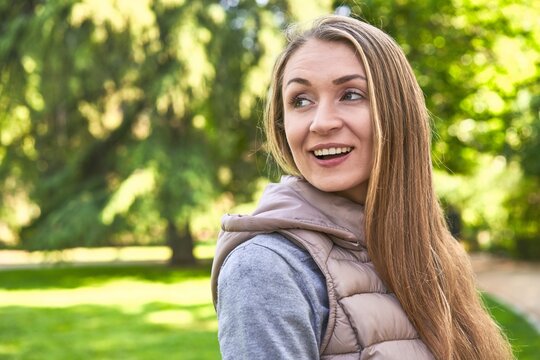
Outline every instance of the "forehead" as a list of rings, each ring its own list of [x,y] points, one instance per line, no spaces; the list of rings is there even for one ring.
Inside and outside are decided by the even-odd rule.
[[[292,54],[285,66],[283,74],[284,83],[286,84],[288,79],[296,77],[331,77],[333,78],[354,73],[365,76],[365,71],[362,63],[356,50],[353,46],[344,42],[332,41],[327,41],[316,39],[310,39]]]

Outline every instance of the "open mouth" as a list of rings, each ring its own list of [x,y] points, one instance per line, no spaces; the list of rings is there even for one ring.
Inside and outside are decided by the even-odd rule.
[[[345,147],[339,148],[331,147],[333,148],[321,149],[320,149],[313,151],[313,153],[317,159],[324,160],[328,160],[341,157],[346,155],[352,151],[352,147]]]

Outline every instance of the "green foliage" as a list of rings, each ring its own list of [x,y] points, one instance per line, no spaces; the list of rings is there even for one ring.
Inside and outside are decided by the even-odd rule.
[[[531,260],[540,259],[540,242],[537,235],[540,234],[540,222],[537,220],[540,219],[540,177],[522,178],[518,190],[510,195],[505,204],[509,214],[508,222],[511,226],[508,231],[511,232],[511,237],[516,240],[509,246],[513,253],[523,258]]]
[[[540,40],[539,5],[524,0],[384,1],[297,1],[293,0],[222,2],[208,0],[179,1],[103,2],[66,0],[50,2],[34,1],[0,3],[0,55],[0,244],[35,249],[59,249],[67,247],[185,242],[190,252],[188,223],[200,223],[200,214],[251,201],[265,172],[258,127],[273,61],[283,44],[281,29],[291,20],[307,20],[337,7],[385,29],[403,47],[423,88],[434,123],[433,153],[438,173],[438,192],[463,214],[465,240],[471,244],[537,258],[538,226],[538,187],[540,183]],[[504,165],[493,172],[493,163]]]
[[[395,38],[403,48],[415,71],[420,84],[424,90],[428,107],[434,115],[436,132],[433,145],[434,157],[440,161],[440,166],[455,173],[469,173],[474,169],[479,153],[496,153],[508,156],[508,148],[512,145],[506,133],[512,131],[515,124],[522,123],[526,114],[517,109],[516,94],[533,93],[539,82],[538,65],[540,46],[540,27],[535,19],[540,11],[538,5],[531,7],[526,1],[458,1],[442,3],[434,0],[417,2],[403,1],[391,2],[372,0],[357,5],[351,0],[353,13],[381,27]],[[492,11],[493,6],[501,11]]]
[[[525,1],[501,0],[407,1],[393,1],[371,0],[360,2],[354,1],[334,2],[335,6],[347,6],[353,14],[381,27],[395,38],[403,48],[426,95],[426,102],[433,115],[434,132],[433,141],[433,155],[439,175],[437,185],[439,194],[462,212],[465,228],[466,241],[472,246],[479,242],[482,247],[501,250],[521,257],[540,258],[535,244],[540,242],[538,223],[538,196],[540,153],[540,101],[538,96],[540,83],[540,24],[537,20],[540,15],[540,5]],[[503,164],[498,171],[493,171],[493,163]],[[517,243],[530,245],[517,247]]]
[[[14,208],[26,209],[24,216],[6,216],[0,239],[8,237],[26,249],[59,249],[76,246],[94,246],[160,242],[185,242],[192,237],[187,227],[193,213],[212,207],[225,191],[235,195],[234,202],[250,200],[260,174],[254,153],[261,100],[266,91],[266,82],[257,77],[268,73],[281,42],[279,32],[286,0],[265,4],[248,1],[234,5],[212,1],[144,1],[134,6],[125,2],[96,2],[71,0],[52,2],[31,1],[12,6],[6,2],[0,3],[0,14],[4,20],[0,40],[0,128],[2,132],[0,144],[0,172],[1,214],[10,214]]]

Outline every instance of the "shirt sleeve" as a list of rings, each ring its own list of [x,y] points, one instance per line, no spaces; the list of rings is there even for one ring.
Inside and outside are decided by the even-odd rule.
[[[223,359],[281,359],[310,360],[319,358],[319,348],[326,319],[324,315],[324,299],[326,292],[324,278],[309,255],[305,253],[305,259],[291,258],[256,242],[248,242],[238,247],[230,253],[221,269],[218,280],[218,336]]]

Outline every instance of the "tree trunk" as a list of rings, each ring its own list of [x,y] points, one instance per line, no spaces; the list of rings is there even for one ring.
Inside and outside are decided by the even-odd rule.
[[[169,265],[175,266],[184,265],[190,265],[195,263],[195,258],[193,254],[194,242],[189,225],[189,221],[186,221],[185,225],[179,228],[172,219],[167,219],[167,244],[171,249],[171,257],[169,260]]]

